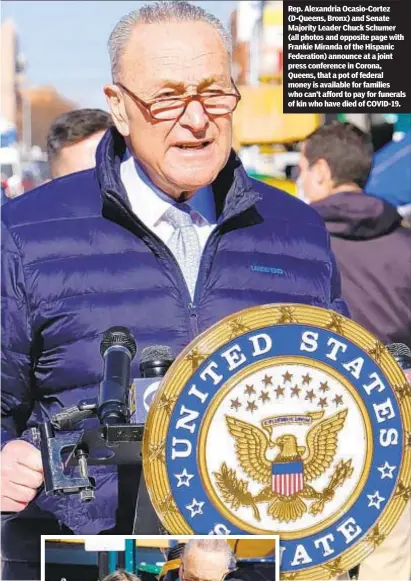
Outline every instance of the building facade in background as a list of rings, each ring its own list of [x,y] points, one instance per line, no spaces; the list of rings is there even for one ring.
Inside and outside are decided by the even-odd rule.
[[[231,32],[233,39],[234,48],[233,52],[234,74],[236,82],[240,84],[247,84],[255,86],[261,82],[274,83],[281,83],[282,79],[283,59],[283,2],[276,0],[242,0],[237,2],[236,8],[232,15],[231,22]]]
[[[46,142],[47,134],[52,124],[57,117],[62,114],[77,108],[77,104],[60,95],[54,88],[48,87],[29,88],[24,90],[24,95],[30,104],[31,114],[31,145],[40,147],[42,151],[46,151]]]
[[[298,163],[299,154],[298,145],[307,135],[321,124],[323,116],[310,114],[283,114],[283,2],[276,0],[241,0],[236,3],[236,8],[231,19],[231,31],[233,39],[233,75],[243,97],[234,115],[233,131],[235,148],[248,172],[255,177],[292,193],[296,192],[295,182],[291,178]]]
[[[2,118],[11,124],[16,125],[18,110],[20,104],[19,95],[19,84],[21,80],[21,75],[22,69],[19,57],[18,38],[14,24],[11,19],[7,19],[1,25],[0,31],[1,69],[1,88],[0,113]]]
[[[1,137],[0,154],[2,201],[20,195],[44,181],[48,176],[48,168],[46,152],[46,139],[50,126],[58,115],[77,108],[76,104],[59,95],[53,87],[29,88],[25,72],[25,59],[19,48],[19,40],[15,25],[10,18],[1,23],[1,56],[0,133]]]
[[[40,147],[45,152],[46,136],[52,123],[57,116],[74,109],[78,106],[57,93],[53,87],[29,87],[25,75],[25,58],[19,50],[19,40],[15,25],[11,19],[7,19],[1,25],[1,88],[0,113],[3,136],[3,128],[13,126],[16,140],[20,145],[23,157],[29,157],[32,146]]]

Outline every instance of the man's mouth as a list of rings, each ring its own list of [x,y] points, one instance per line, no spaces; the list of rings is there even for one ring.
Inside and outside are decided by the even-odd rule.
[[[186,142],[176,143],[175,146],[181,149],[203,149],[210,145],[213,142],[210,140],[204,140],[206,141],[198,142]]]

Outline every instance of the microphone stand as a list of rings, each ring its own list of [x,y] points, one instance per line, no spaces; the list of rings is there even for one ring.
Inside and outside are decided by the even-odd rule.
[[[94,400],[86,400],[75,406],[64,409],[49,420],[40,424],[37,432],[39,437],[44,473],[44,487],[47,495],[78,494],[83,502],[88,502],[95,499],[95,483],[88,475],[88,465],[127,465],[141,466],[141,450],[144,428],[143,424],[116,423],[112,424],[101,424],[95,428],[95,420],[92,428],[85,427],[84,422],[94,418],[98,420],[98,402]],[[66,473],[69,466],[78,466],[79,474],[70,475]]]

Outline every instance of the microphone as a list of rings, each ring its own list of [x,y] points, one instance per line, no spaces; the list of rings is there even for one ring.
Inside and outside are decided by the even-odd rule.
[[[131,411],[131,415],[130,422],[134,424],[144,424],[152,401],[158,389],[162,379],[175,359],[171,347],[160,345],[155,345],[144,348],[141,353],[140,362],[139,366],[141,378],[134,379],[129,395],[129,407]]]
[[[103,380],[100,385],[97,412],[99,419],[102,424],[117,424],[126,423],[129,415],[128,406],[128,392],[130,384],[130,368],[131,362],[135,356],[137,349],[135,340],[128,328],[119,327],[112,327],[106,331],[100,345],[100,352],[104,361],[104,373]]]
[[[404,371],[411,370],[411,349],[406,345],[402,343],[392,343],[386,346],[388,351],[394,358]]]
[[[387,346],[387,350],[395,359],[402,369],[410,386],[411,386],[411,349],[406,345],[402,343],[392,343]]]
[[[170,347],[157,345],[144,348],[141,354],[140,363],[140,373],[143,378],[159,377],[163,377],[173,362],[174,358],[173,353]]]

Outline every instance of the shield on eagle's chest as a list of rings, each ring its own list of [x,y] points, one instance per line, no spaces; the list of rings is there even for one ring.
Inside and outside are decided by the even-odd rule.
[[[289,461],[291,462],[272,463],[272,491],[283,496],[291,496],[301,491],[304,487],[303,465],[303,461]]]

